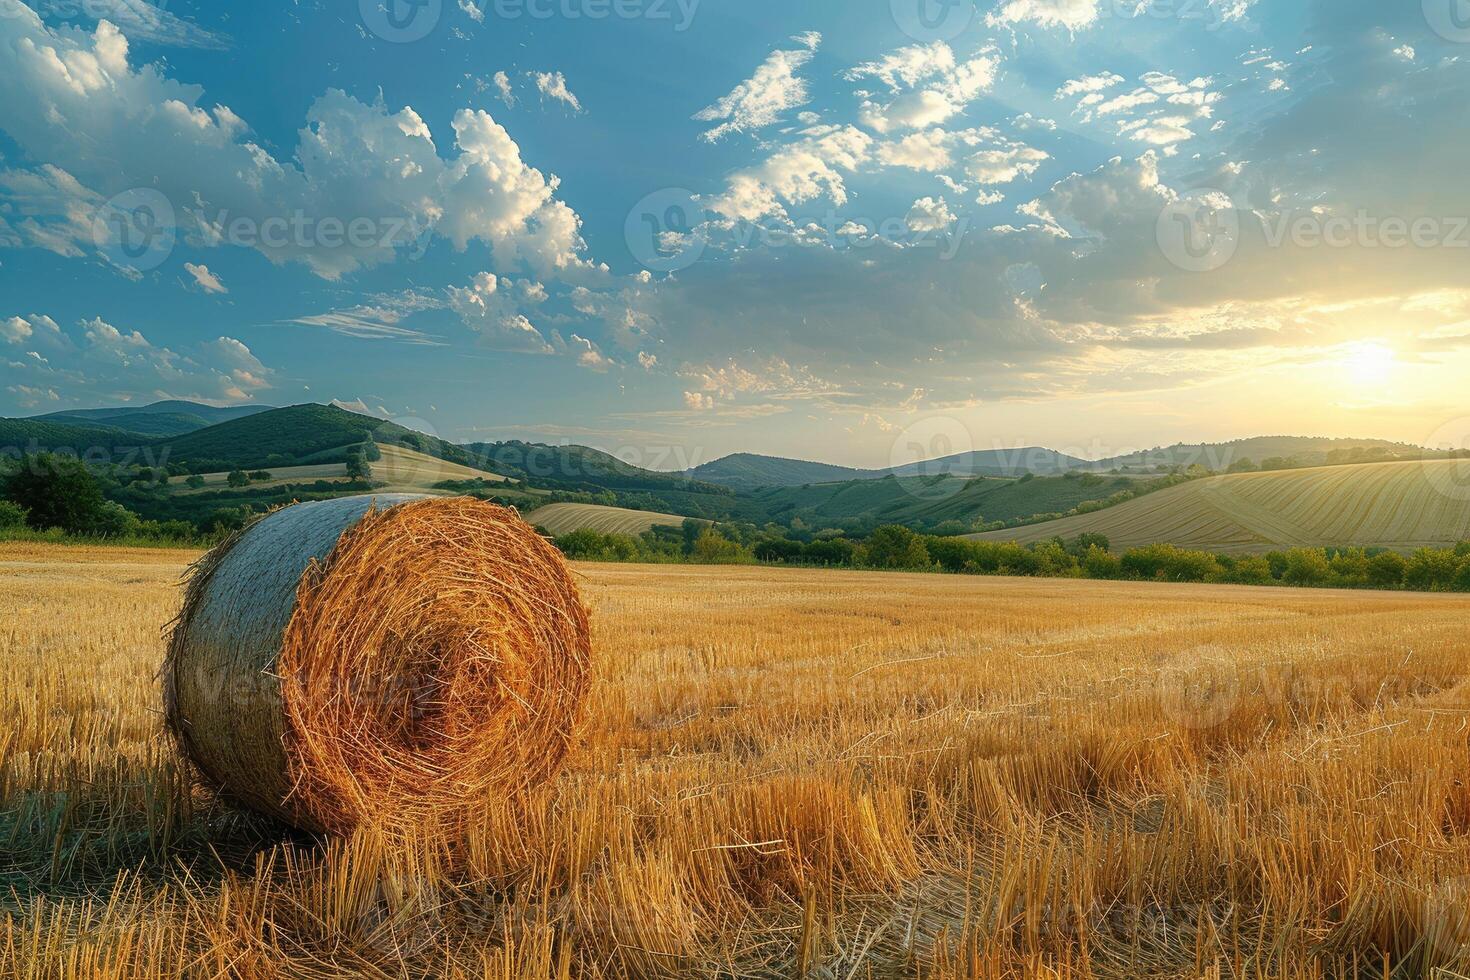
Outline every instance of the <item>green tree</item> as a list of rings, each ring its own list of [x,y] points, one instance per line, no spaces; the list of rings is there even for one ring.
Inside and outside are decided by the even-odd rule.
[[[187,486],[193,489],[199,489],[205,487],[205,480],[203,475],[195,474],[188,477],[185,482]]]
[[[727,538],[713,527],[709,526],[704,529],[696,540],[691,555],[695,562],[710,564],[725,564],[747,562],[753,560],[751,552],[736,542]]]
[[[1122,573],[1121,560],[1105,547],[1094,544],[1088,546],[1080,559],[1082,570],[1086,577],[1094,579],[1110,579],[1119,577]]]
[[[250,482],[249,476],[242,470],[237,469],[229,472],[227,476],[227,485],[233,488],[240,488],[248,486]]]
[[[1310,548],[1294,548],[1286,551],[1286,562],[1282,580],[1287,584],[1299,586],[1316,586],[1328,583],[1333,577],[1332,569],[1324,551],[1320,549]]]
[[[1420,548],[1410,556],[1405,573],[1405,584],[1411,589],[1421,591],[1439,591],[1449,588],[1457,576],[1459,563],[1452,550],[1442,549]]]
[[[1383,552],[1369,558],[1367,564],[1367,575],[1369,583],[1375,588],[1382,589],[1402,587],[1408,563],[1403,556],[1395,552]]]
[[[94,534],[107,522],[106,504],[96,478],[84,464],[73,458],[47,453],[24,456],[19,469],[6,480],[5,497],[27,511],[30,525],[39,529],[58,528],[73,534]]]
[[[1452,586],[1455,591],[1470,592],[1470,558],[1466,558],[1462,562]]]
[[[933,561],[922,538],[909,528],[899,525],[887,525],[876,529],[867,540],[867,562],[874,567],[901,570],[915,570],[928,569],[933,565]]]
[[[346,464],[346,476],[355,481],[364,481],[370,479],[372,472],[371,467],[365,459],[358,453],[354,452],[347,457]]]
[[[7,500],[0,500],[0,530],[17,529],[25,527],[27,523],[27,509],[18,504]]]
[[[1086,554],[1090,549],[1097,548],[1104,552],[1111,551],[1110,539],[1106,535],[1096,532],[1084,532],[1071,542],[1068,549],[1072,554],[1079,556]]]

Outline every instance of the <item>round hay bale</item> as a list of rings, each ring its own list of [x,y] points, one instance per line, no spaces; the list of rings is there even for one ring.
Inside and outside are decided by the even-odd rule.
[[[451,833],[492,796],[516,793],[551,776],[565,755],[585,695],[590,652],[587,615],[564,559],[512,510],[469,499],[378,494],[299,504],[277,511],[213,550],[196,565],[170,639],[164,675],[167,724],[203,777],[228,797],[306,830],[344,832],[369,819]]]

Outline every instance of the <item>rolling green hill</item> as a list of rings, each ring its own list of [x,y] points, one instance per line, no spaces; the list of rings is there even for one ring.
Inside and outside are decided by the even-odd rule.
[[[1044,448],[961,453],[889,474],[743,453],[682,473],[654,472],[585,446],[554,446],[516,441],[455,445],[378,418],[327,405],[308,404],[276,409],[218,409],[178,401],[135,408],[82,410],[34,419],[0,420],[0,452],[63,449],[122,465],[106,474],[111,495],[148,516],[180,515],[203,521],[222,508],[278,503],[295,493],[330,494],[398,484],[511,501],[622,508],[641,513],[862,534],[889,523],[950,535],[1007,524],[1027,526],[994,533],[1026,540],[1098,530],[1123,545],[1155,538],[1222,550],[1320,540],[1309,532],[1316,517],[1282,515],[1303,500],[1337,506],[1317,493],[1241,496],[1235,488],[1297,485],[1292,474],[1320,472],[1319,485],[1353,479],[1364,467],[1352,458],[1425,451],[1389,442],[1274,437],[1176,447],[1091,464]],[[1186,476],[1157,474],[1156,465],[1175,470],[1199,460],[1218,469],[1245,458],[1282,465],[1314,455],[1339,465],[1312,471],[1283,469],[1226,478],[1258,477],[1260,484],[1195,478],[1185,487],[1174,486]],[[1318,543],[1378,542],[1383,547],[1409,546],[1425,536],[1417,530],[1356,534],[1335,525],[1327,530],[1345,537]],[[1370,516],[1378,521],[1393,501],[1416,500],[1425,508],[1434,501],[1402,481],[1383,485]],[[244,487],[229,487],[223,475],[233,470],[276,472]],[[348,480],[346,462],[361,452],[372,467],[366,479]],[[783,485],[755,485],[835,473],[858,477]],[[185,489],[184,470],[217,477]],[[1165,501],[1188,501],[1172,510],[1157,510]],[[1107,465],[1129,466],[1128,472],[1100,472]],[[174,479],[159,483],[165,463]],[[215,424],[197,425],[217,416],[230,416]]]
[[[834,522],[856,526],[895,523],[932,527],[951,520],[970,524],[1027,519],[1040,514],[1062,514],[1088,501],[1102,501],[1117,493],[1136,490],[1146,484],[1133,477],[1075,473],[1061,476],[1014,479],[990,477],[897,477],[755,491],[749,496],[764,508],[769,519],[785,522],[797,517],[812,527]]]
[[[353,413],[330,405],[308,404],[272,410],[237,418],[186,435],[158,441],[156,452],[168,451],[167,460],[196,468],[207,465],[215,469],[242,468],[247,469],[295,463],[313,464],[343,462],[354,448],[371,439],[382,444],[403,446],[418,452],[473,468],[480,468],[471,453],[461,447],[382,419]]]
[[[1237,462],[1248,460],[1258,466],[1269,460],[1289,461],[1293,466],[1316,466],[1335,462],[1391,460],[1396,458],[1417,459],[1424,451],[1421,447],[1381,440],[1311,437],[1265,436],[1218,443],[1180,444],[1105,459],[1092,464],[1093,468],[1103,470],[1116,468],[1145,469],[1187,467],[1198,464],[1215,471],[1224,471]]]
[[[308,457],[364,443],[384,422],[330,406],[310,404],[283,408],[231,420],[194,432],[159,442],[160,450],[167,449],[167,461],[196,466],[217,462],[224,464],[210,469],[247,468],[281,465],[274,457],[305,461]],[[312,462],[333,462],[338,461],[321,459]]]
[[[1445,547],[1470,536],[1470,460],[1429,461],[1347,465],[1223,476],[1193,481],[1094,513],[1024,527],[973,535],[976,539],[1032,542],[1057,537],[1070,539],[1084,533],[1104,534],[1115,550],[1160,543],[1224,553],[1251,553],[1296,546],[1319,547],[1357,546],[1407,551],[1426,546]]]

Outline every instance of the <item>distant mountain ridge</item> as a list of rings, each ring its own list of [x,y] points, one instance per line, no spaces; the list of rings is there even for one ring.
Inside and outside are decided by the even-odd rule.
[[[751,489],[762,487],[799,486],[814,483],[828,483],[881,478],[887,471],[866,470],[826,463],[748,453],[736,453],[685,471],[690,478],[740,489]]]
[[[1198,464],[1215,471],[1222,471],[1247,459],[1258,466],[1271,459],[1291,460],[1298,465],[1320,465],[1331,461],[1333,453],[1345,453],[1357,450],[1368,452],[1378,451],[1386,458],[1422,453],[1424,447],[1386,440],[1325,437],[1260,436],[1218,443],[1178,444],[1108,458],[1089,465],[1102,469],[1127,468],[1187,467]]]
[[[903,477],[944,475],[966,477],[983,476],[1006,477],[1057,475],[1094,465],[1085,460],[1041,447],[1014,448],[966,452],[885,469],[862,469],[825,463],[748,453],[737,453],[685,471],[691,478],[746,490],[767,487],[788,487],[862,480],[879,480],[891,475]]]
[[[1323,465],[1347,454],[1357,453],[1366,460],[1408,458],[1423,452],[1423,447],[1385,440],[1323,437],[1263,436],[1218,443],[1176,444],[1092,461],[1039,446],[966,452],[885,469],[863,469],[827,463],[749,453],[735,453],[686,471],[688,477],[741,490],[883,479],[888,476],[1020,477],[1025,475],[1052,476],[1075,472],[1105,473],[1114,470],[1153,471],[1201,465],[1216,472],[1247,461],[1258,467],[1270,461],[1288,461],[1293,465]]]
[[[181,435],[238,418],[270,411],[273,407],[256,405],[219,407],[181,400],[166,400],[143,406],[66,410],[33,417],[31,421],[43,421],[61,425],[113,427],[146,436],[168,436]]]

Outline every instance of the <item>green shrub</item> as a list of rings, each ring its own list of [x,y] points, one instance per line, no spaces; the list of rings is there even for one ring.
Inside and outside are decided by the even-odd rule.
[[[1189,551],[1170,544],[1156,544],[1130,550],[1124,554],[1120,564],[1124,572],[1133,577],[1163,581],[1182,582],[1201,582],[1221,579],[1225,571],[1216,556],[1205,552]]]
[[[606,534],[590,529],[580,529],[556,538],[554,543],[567,557],[576,560],[601,561],[633,561],[639,556],[638,542],[630,536],[618,534]]]
[[[1332,580],[1332,569],[1324,551],[1320,549],[1294,548],[1285,552],[1285,567],[1281,578],[1284,583],[1296,586],[1318,586],[1326,584]]]
[[[1248,585],[1270,585],[1273,581],[1271,565],[1263,556],[1249,556],[1234,559],[1230,562],[1223,580],[1230,583]]]
[[[690,555],[695,562],[706,564],[722,564],[745,563],[753,561],[754,557],[748,549],[726,537],[712,526],[706,526],[696,539]]]
[[[867,563],[873,567],[898,570],[920,570],[929,568],[934,564],[924,540],[911,529],[900,525],[888,525],[875,530],[867,540]]]
[[[1408,560],[1403,582],[1410,589],[1420,591],[1441,591],[1451,588],[1459,573],[1459,563],[1453,551],[1445,549],[1422,548],[1413,553]]]
[[[67,533],[83,535],[97,534],[115,518],[108,512],[97,479],[79,459],[46,453],[22,457],[19,468],[6,480],[5,497],[26,511],[29,525],[40,530],[58,528]]]
[[[18,504],[8,500],[0,500],[0,530],[9,530],[22,528],[27,526],[27,509]]]
[[[1408,563],[1403,556],[1395,552],[1383,552],[1369,558],[1367,564],[1367,581],[1375,589],[1402,588]]]
[[[1086,577],[1094,579],[1113,579],[1122,576],[1122,564],[1120,559],[1104,547],[1094,544],[1088,546],[1080,560],[1082,571]]]

